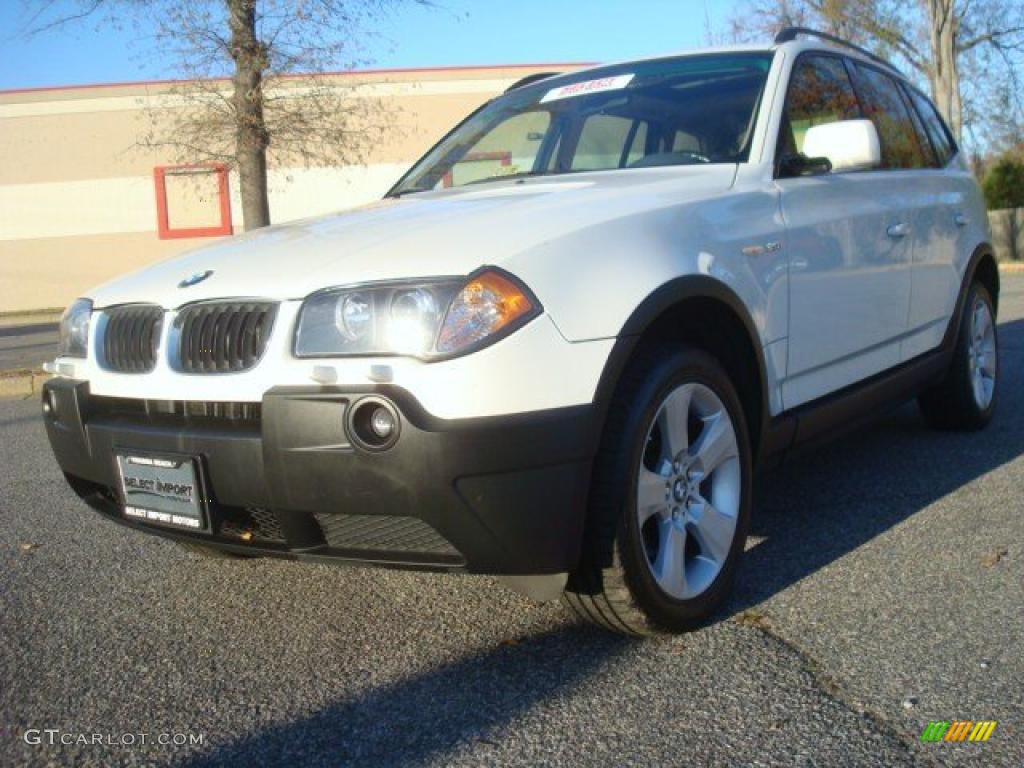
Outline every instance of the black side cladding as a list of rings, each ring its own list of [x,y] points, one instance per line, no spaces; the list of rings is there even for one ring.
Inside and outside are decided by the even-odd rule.
[[[187,373],[219,373],[243,371],[254,367],[265,351],[272,329],[278,305],[272,302],[213,302],[188,305],[179,312],[175,324],[179,331],[179,357],[181,370]]]
[[[103,360],[105,368],[124,373],[145,373],[154,369],[156,363],[164,313],[160,306],[140,304],[116,307],[105,310],[106,324],[103,334]]]

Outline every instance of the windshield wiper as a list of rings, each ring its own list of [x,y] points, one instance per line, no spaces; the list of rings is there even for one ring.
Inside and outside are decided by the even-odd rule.
[[[530,171],[511,174],[492,176],[474,180],[459,186],[468,186],[482,183],[509,180],[523,179],[530,177],[538,177],[557,174],[553,171],[543,171],[537,172]]]
[[[478,179],[457,186],[462,187],[484,183],[501,181],[522,179],[530,177],[538,177],[557,174],[557,171],[549,171],[533,172],[532,171],[512,174],[492,176]],[[430,191],[435,188],[412,187],[405,189],[399,190],[385,196],[389,198],[398,198],[407,195]]]
[[[425,188],[411,187],[413,188],[402,189],[385,196],[389,198],[399,198],[409,194],[412,194],[430,191],[430,188]]]

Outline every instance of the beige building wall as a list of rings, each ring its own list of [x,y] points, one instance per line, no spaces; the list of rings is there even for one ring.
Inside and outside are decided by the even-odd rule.
[[[216,239],[212,237],[160,239],[154,168],[172,164],[179,159],[135,146],[148,125],[149,109],[179,109],[180,101],[162,83],[131,84],[0,92],[0,313],[64,306],[93,285]],[[325,168],[271,167],[269,185],[272,220],[278,222],[349,208],[379,198],[422,153],[464,116],[523,76],[536,72],[569,69],[574,65],[536,65],[354,73],[333,76],[352,98],[382,99],[396,124],[387,141],[373,148],[363,165]],[[165,182],[168,216],[172,228],[208,227],[220,220],[217,179],[209,174],[189,180],[167,175]],[[233,231],[241,231],[237,178],[227,174]]]

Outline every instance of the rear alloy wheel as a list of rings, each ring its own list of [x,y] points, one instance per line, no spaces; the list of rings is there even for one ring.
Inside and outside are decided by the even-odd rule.
[[[995,324],[989,304],[979,296],[972,313],[970,338],[968,355],[971,374],[972,390],[977,408],[982,411],[988,408],[994,398],[997,368],[997,355],[995,335]]]
[[[569,578],[564,601],[581,616],[611,630],[631,634],[673,633],[695,628],[707,620],[727,596],[744,546],[751,505],[751,458],[744,414],[735,388],[718,361],[702,350],[676,344],[645,347],[630,364],[614,397],[594,467],[581,563]]]
[[[969,289],[949,370],[943,380],[936,386],[922,393],[918,399],[921,410],[930,425],[940,429],[977,430],[985,427],[991,419],[996,406],[999,371],[998,340],[995,309],[990,294],[981,283],[975,282]]]

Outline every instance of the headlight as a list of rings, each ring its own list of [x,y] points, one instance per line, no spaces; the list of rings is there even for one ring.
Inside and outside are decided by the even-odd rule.
[[[294,346],[295,355],[300,358],[364,355],[407,355],[428,359],[451,357],[467,353],[488,345],[517,329],[542,312],[540,303],[516,278],[495,268],[487,268],[467,278],[381,283],[320,291],[307,298],[300,311]]]
[[[92,301],[85,299],[77,299],[63,313],[60,323],[60,334],[58,352],[58,356],[78,357],[85,358],[87,354],[89,326],[92,309]]]

